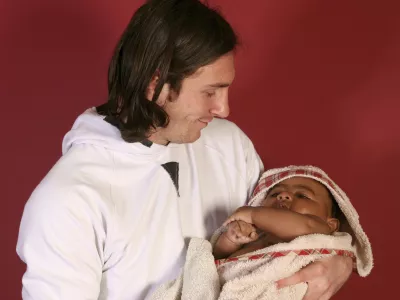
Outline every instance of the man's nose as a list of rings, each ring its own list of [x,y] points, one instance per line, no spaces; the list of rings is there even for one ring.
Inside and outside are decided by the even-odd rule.
[[[214,104],[213,102],[213,106],[210,110],[210,113],[215,117],[222,118],[226,118],[229,116],[230,110],[228,100],[228,92],[227,90],[223,92],[223,93],[217,100],[216,98]]]

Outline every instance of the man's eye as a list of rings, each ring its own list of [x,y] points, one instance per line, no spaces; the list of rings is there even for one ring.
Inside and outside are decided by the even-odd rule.
[[[215,94],[215,92],[206,92],[207,97],[212,98]]]

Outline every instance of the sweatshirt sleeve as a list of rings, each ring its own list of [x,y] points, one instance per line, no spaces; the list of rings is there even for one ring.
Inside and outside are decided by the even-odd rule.
[[[23,285],[22,298],[26,300],[45,300],[49,299],[66,300],[84,300],[98,299],[102,274],[104,237],[105,233],[101,218],[92,205],[84,200],[84,193],[60,192],[50,192],[44,193],[34,193],[25,207],[21,223],[17,246],[17,253],[26,264],[27,268],[22,281]]]
[[[260,157],[256,151],[253,144],[250,140],[248,140],[247,155],[246,154],[247,170],[247,187],[248,185],[247,196],[249,200],[254,190],[256,186],[261,175],[264,171],[264,166],[262,162]]]
[[[257,183],[260,177],[264,170],[263,164],[257,152],[256,151],[254,146],[250,139],[243,133],[243,140],[246,159],[246,175],[248,191],[247,194],[249,200]]]

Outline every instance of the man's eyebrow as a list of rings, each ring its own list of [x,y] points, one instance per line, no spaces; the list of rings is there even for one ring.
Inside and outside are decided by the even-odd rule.
[[[222,82],[220,83],[216,83],[207,85],[206,87],[217,88],[221,88],[228,87],[232,84],[230,83]]]

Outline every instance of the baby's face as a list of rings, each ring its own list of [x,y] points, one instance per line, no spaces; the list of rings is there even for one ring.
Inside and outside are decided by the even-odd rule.
[[[314,216],[318,217],[324,220],[324,221],[331,217],[332,205],[332,201],[325,186],[313,179],[301,177],[292,177],[281,182],[273,187],[268,193],[265,199],[262,203],[262,206],[286,209],[302,214]]]

